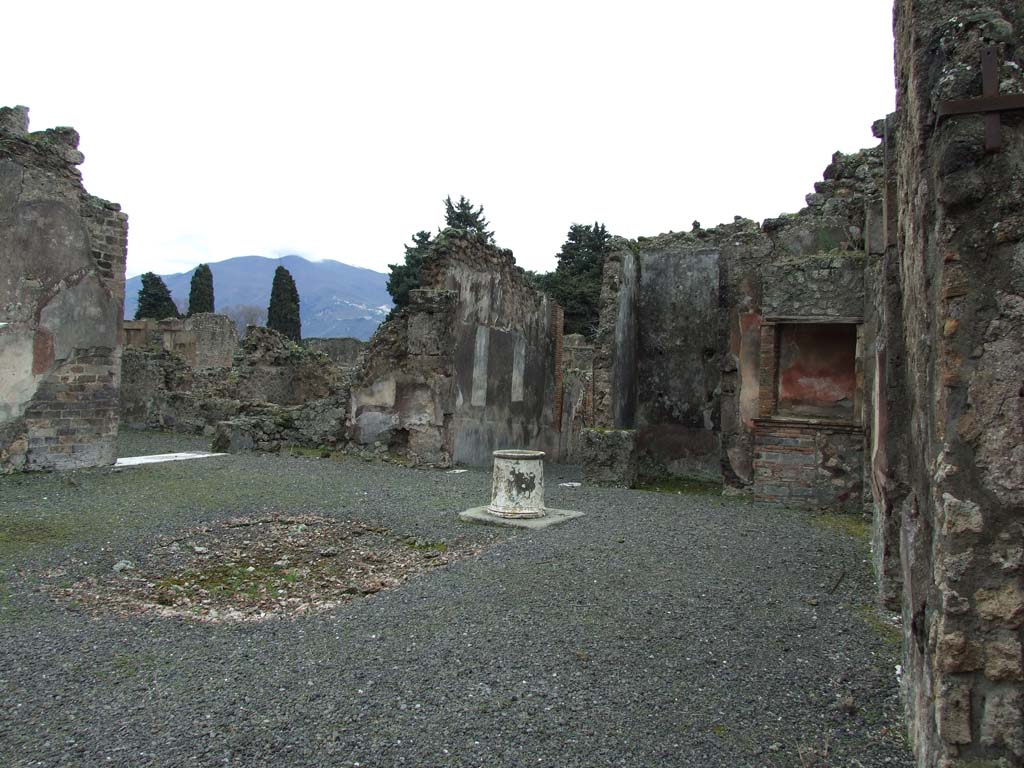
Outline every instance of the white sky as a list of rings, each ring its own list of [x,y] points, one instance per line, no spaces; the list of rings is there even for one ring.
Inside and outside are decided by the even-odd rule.
[[[728,0],[517,2],[462,1],[117,3],[79,2],[16,3],[5,8],[4,73],[0,80],[0,105],[27,104],[34,130],[69,124],[81,132],[84,182],[91,193],[119,202],[130,217],[128,274],[184,271],[199,263],[252,254],[328,258],[385,271],[417,229],[436,230],[443,217],[442,198],[463,194],[484,207],[499,244],[512,249],[524,268],[550,270],[570,224],[603,221],[611,232],[631,237],[688,229],[695,218],[707,227],[741,214],[758,220],[800,208],[836,148],[848,152],[874,144],[869,124],[893,109],[891,0]]]

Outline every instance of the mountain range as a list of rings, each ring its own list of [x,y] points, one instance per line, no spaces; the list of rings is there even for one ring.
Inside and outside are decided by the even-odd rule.
[[[284,266],[294,278],[300,299],[300,314],[303,337],[353,337],[364,340],[368,339],[393,306],[386,288],[387,274],[356,267],[332,260],[312,261],[296,255],[289,255],[279,259],[256,256],[242,256],[210,264],[214,282],[215,310],[238,318],[240,307],[260,308],[264,321],[274,273],[278,266]],[[161,276],[181,310],[186,311],[193,269],[187,272]],[[126,280],[125,317],[132,320],[137,307],[141,275]]]

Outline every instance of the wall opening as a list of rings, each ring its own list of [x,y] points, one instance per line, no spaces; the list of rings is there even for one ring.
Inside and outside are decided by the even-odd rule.
[[[857,325],[845,323],[787,323],[778,325],[778,357],[776,383],[776,415],[781,417],[829,419],[843,421],[853,421],[855,417],[855,402],[857,390]]]

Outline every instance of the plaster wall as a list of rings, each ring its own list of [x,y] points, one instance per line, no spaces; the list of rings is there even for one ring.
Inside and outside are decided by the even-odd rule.
[[[556,348],[555,304],[533,288],[515,263],[511,253],[481,241],[475,234],[448,229],[437,239],[420,275],[423,288],[412,291],[410,305],[394,313],[373,338],[352,391],[352,439],[358,445],[379,444],[415,463],[447,466],[453,462],[488,466],[493,449],[510,448],[546,450],[552,459],[559,457],[558,425],[554,423]],[[394,397],[381,399],[381,393],[394,391]]]
[[[68,127],[29,133],[27,108],[0,108],[0,472],[15,469],[62,469],[113,463],[117,423],[117,395],[120,373],[120,318],[123,306],[127,219],[117,206],[86,194],[77,167],[84,159],[77,149],[78,134]]]
[[[557,453],[557,425],[553,425],[555,349],[553,303],[527,283],[523,275],[515,270],[511,253],[494,249],[491,253],[473,255],[471,251],[453,245],[444,256],[443,287],[458,291],[453,324],[455,407],[452,417],[452,457],[455,462],[472,465],[489,465],[492,451],[501,448],[534,449]]]
[[[636,426],[642,473],[652,475],[667,474],[718,478],[720,458],[719,423],[719,250],[672,243],[640,243],[638,258],[639,277],[636,367]]]
[[[780,340],[778,382],[778,413],[784,415],[822,417],[852,420],[857,387],[856,362],[856,326],[846,324],[786,324],[779,326]]]

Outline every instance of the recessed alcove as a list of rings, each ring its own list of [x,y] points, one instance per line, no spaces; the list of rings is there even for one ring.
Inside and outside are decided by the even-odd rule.
[[[841,421],[853,421],[857,386],[857,367],[856,363],[857,325],[844,323],[788,323],[778,325],[778,360],[775,383],[777,394],[775,413],[778,417],[817,418]]]

